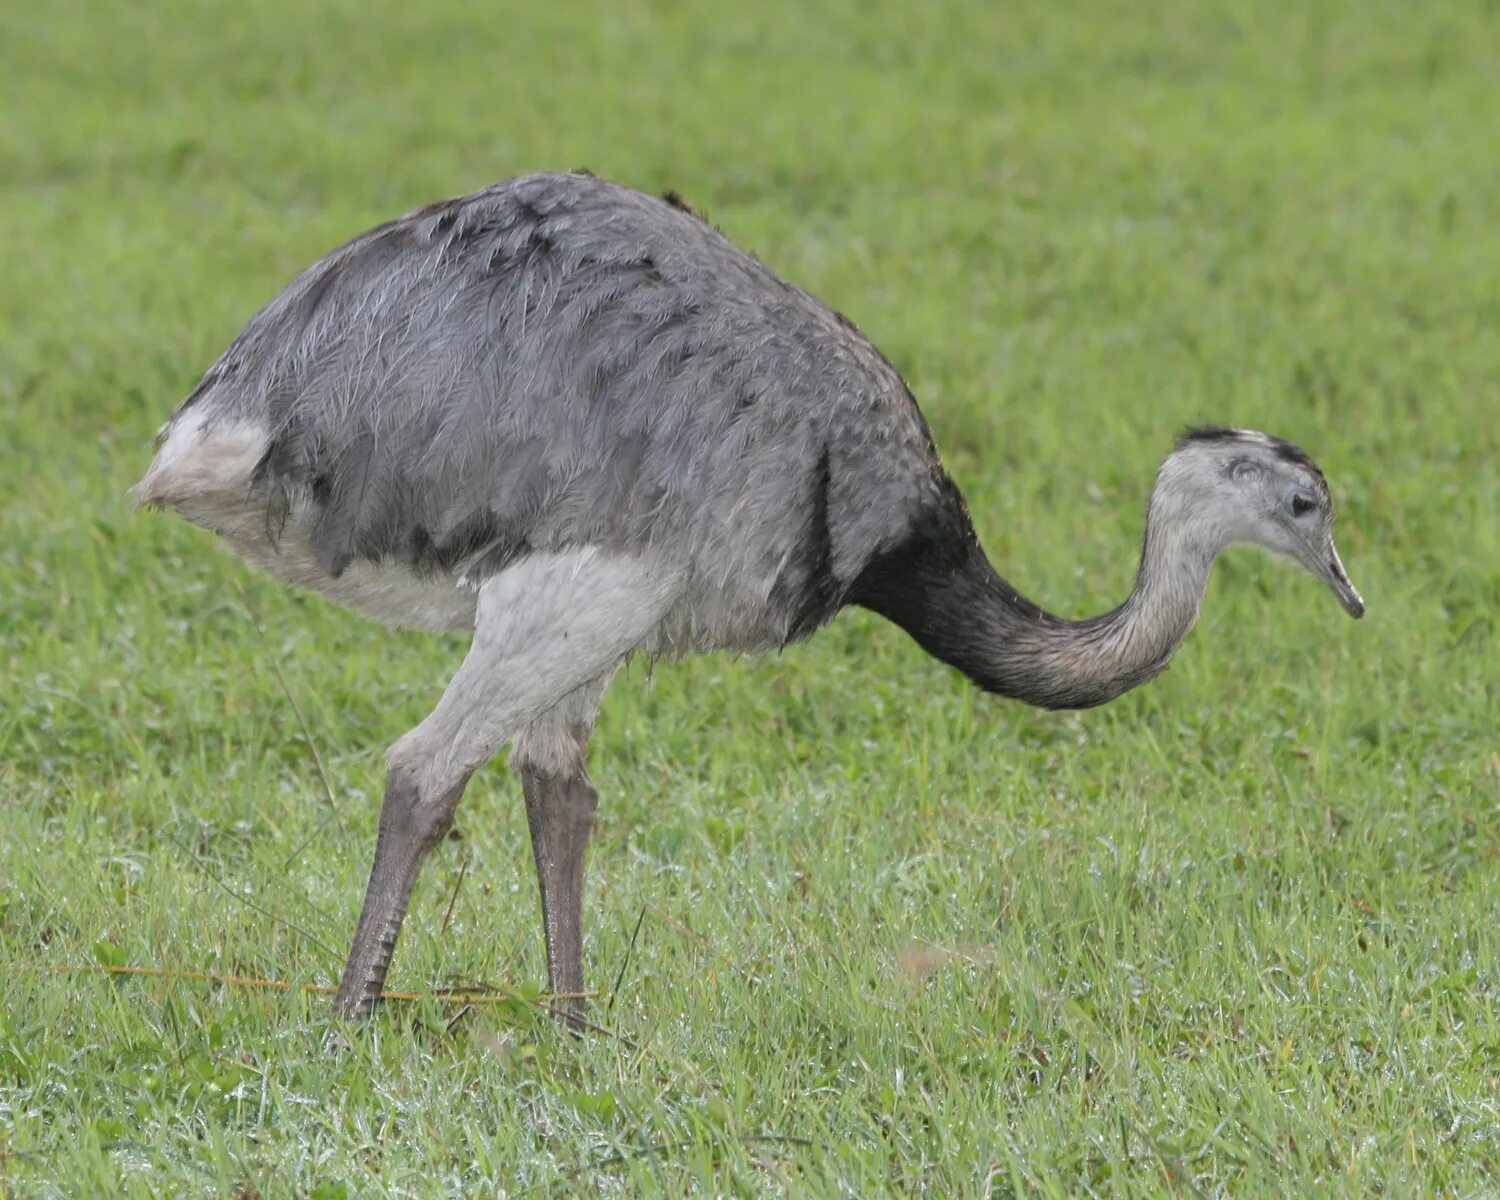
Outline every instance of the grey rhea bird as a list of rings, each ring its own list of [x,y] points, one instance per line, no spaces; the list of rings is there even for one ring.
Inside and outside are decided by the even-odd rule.
[[[1250,541],[1291,556],[1331,587],[1354,617],[1364,610],[1332,543],[1333,504],[1322,472],[1296,445],[1258,432],[1217,428],[1187,431],[1161,466],[1148,509],[1140,567],[1130,597],[1107,614],[1078,622],[1056,618],[1022,597],[991,568],[909,390],[896,370],[849,321],[733,245],[672,194],[660,199],[582,173],[530,175],[424,208],[361,235],[308,268],[250,322],[161,430],[156,457],[133,494],[221,535],[240,556],[290,582],[394,625],[472,630],[472,646],[431,714],[392,745],[368,891],[335,1003],[344,1016],[365,1016],[378,997],[423,859],[448,830],[469,777],[507,743],[521,782],[539,881],[550,987],[572,1020],[582,1020],[582,865],[598,798],[584,768],[587,743],[608,680],[628,655],[777,648],[806,637],[849,604],[879,612],[986,690],[1052,709],[1096,706],[1158,675],[1195,621],[1213,561],[1226,544]]]

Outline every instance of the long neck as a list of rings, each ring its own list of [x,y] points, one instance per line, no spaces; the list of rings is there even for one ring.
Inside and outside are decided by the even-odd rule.
[[[961,538],[950,523],[944,538],[918,538],[872,571],[856,601],[897,622],[933,655],[958,668],[984,689],[1047,708],[1084,708],[1104,703],[1160,674],[1194,623],[1218,548],[1192,522],[1170,508],[1158,492],[1151,504],[1136,585],[1123,603],[1103,615],[1076,622],[1055,617],[1020,596],[991,566],[964,519]]]

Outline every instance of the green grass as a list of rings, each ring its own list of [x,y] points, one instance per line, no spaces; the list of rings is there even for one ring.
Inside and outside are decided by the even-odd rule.
[[[1492,1195],[1500,1190],[1500,758],[1500,543],[1500,10],[1492,3],[887,3],[489,6],[464,3],[54,3],[8,7],[0,27],[0,1155],[0,1194],[505,1195]],[[629,672],[611,690],[591,757],[604,805],[590,865],[588,960],[601,1022],[630,1040],[562,1038],[522,1000],[451,1019],[437,1004],[389,1008],[344,1055],[325,1054],[322,1000],[198,982],[51,972],[50,968],[118,964],[332,982],[361,898],[387,744],[427,712],[462,653],[462,640],[386,632],[250,572],[181,521],[130,513],[122,495],[148,462],[150,434],[258,305],[329,246],[394,213],[528,169],[582,165],[647,189],[678,188],[740,243],[856,318],[910,378],[996,562],[1024,590],[1068,615],[1104,609],[1128,587],[1152,467],[1185,421],[1245,423],[1298,439],[1321,460],[1342,507],[1341,548],[1371,613],[1356,626],[1315,582],[1242,550],[1219,566],[1201,624],[1165,678],[1099,712],[1054,716],[982,697],[875,618],[849,613],[809,644],[757,663],[716,658]],[[545,977],[525,826],[514,781],[498,765],[480,777],[421,883],[389,983],[412,991],[480,978],[532,995]],[[291,700],[304,709],[338,797],[331,809]]]

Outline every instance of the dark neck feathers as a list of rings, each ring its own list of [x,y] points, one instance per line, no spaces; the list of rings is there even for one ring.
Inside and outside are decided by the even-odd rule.
[[[1194,622],[1217,549],[1193,534],[1190,523],[1173,520],[1153,500],[1136,585],[1124,603],[1102,615],[1076,622],[1053,616],[1025,598],[993,569],[976,537],[955,488],[952,505],[927,517],[903,542],[870,563],[852,591],[850,601],[877,612],[904,628],[927,652],[960,670],[983,689],[1048,709],[1083,708],[1101,704],[1159,675]]]

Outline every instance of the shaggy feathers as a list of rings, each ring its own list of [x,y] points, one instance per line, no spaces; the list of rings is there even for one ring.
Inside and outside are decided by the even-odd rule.
[[[263,424],[271,434],[254,482],[272,536],[301,508],[313,511],[311,544],[334,577],[356,560],[391,561],[480,581],[530,553],[593,545],[616,552],[666,545],[694,566],[696,591],[728,600],[729,642],[773,645],[807,634],[834,613],[864,562],[907,535],[907,516],[944,501],[949,492],[920,414],[895,369],[838,315],[736,249],[687,208],[584,176],[537,174],[418,211],[357,238],[308,269],[254,319],[178,411]],[[863,495],[874,480],[896,503],[872,510]],[[808,504],[824,508],[810,529]]]

